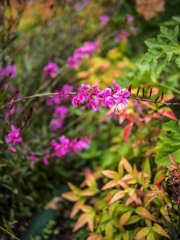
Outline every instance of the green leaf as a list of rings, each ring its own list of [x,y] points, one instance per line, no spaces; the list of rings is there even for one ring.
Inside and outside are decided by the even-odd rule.
[[[179,163],[180,163],[180,121],[177,123],[173,120],[163,124],[163,126],[162,130],[167,133],[165,133],[159,136],[159,140],[156,148],[158,152],[155,160],[157,164],[160,164],[166,166],[171,164],[168,154],[172,155],[173,158]]]
[[[160,225],[155,223],[153,227],[152,228],[153,231],[159,234],[168,238],[171,238],[169,236]]]
[[[161,33],[157,36],[157,40],[156,38],[151,38],[146,40],[145,43],[148,47],[148,51],[145,55],[142,61],[142,64],[146,64],[149,63],[150,65],[150,69],[152,80],[155,81],[164,69],[167,63],[173,60],[175,60],[176,63],[179,68],[180,64],[180,47],[178,43],[178,40],[179,28],[177,25],[173,30],[163,26],[160,27],[160,31]]]
[[[133,215],[133,217],[132,215],[130,219],[128,219],[128,222],[127,220],[126,225],[127,225],[133,224],[137,222],[141,219],[141,217],[137,215]]]
[[[135,240],[140,240],[147,236],[150,231],[151,231],[151,227],[145,227],[141,229],[137,234],[135,238]]]
[[[26,96],[27,92],[24,86],[22,86],[22,89],[24,97]]]
[[[0,97],[0,103],[3,103],[6,99],[9,92],[9,84],[8,86],[1,96]]]

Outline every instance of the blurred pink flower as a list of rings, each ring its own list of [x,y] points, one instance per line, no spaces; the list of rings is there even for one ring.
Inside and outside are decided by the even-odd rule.
[[[129,22],[133,22],[134,21],[134,17],[129,15],[128,17],[127,15],[127,21]]]
[[[100,18],[99,18],[101,21],[102,25],[106,25],[109,20],[109,17],[104,15],[105,16],[100,16]]]
[[[132,35],[136,35],[136,28],[132,26],[131,28],[130,26],[130,32]]]
[[[49,77],[55,77],[56,73],[59,69],[56,63],[55,63],[51,61],[50,61],[47,66],[46,65],[43,69],[45,73],[45,80]]]
[[[0,67],[0,81],[4,79],[5,77],[9,77],[14,78],[16,77],[16,70],[15,66],[11,64],[11,65],[6,66],[8,67],[4,67],[6,68]]]

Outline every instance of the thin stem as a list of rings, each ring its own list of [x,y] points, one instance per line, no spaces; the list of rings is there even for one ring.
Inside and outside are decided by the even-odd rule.
[[[35,94],[30,96],[24,97],[16,100],[15,99],[13,103],[16,103],[21,101],[25,101],[27,99],[32,99],[37,97],[52,96],[61,94],[57,92],[55,92],[57,93],[46,92],[44,93]],[[132,96],[129,97],[129,98],[138,100],[139,101],[146,101],[154,103],[161,103],[163,105],[168,105],[166,106],[175,105],[180,105],[180,103],[174,102],[170,103],[172,102],[164,102],[152,100],[147,98],[143,98]],[[12,104],[12,102],[11,101],[6,104],[2,105],[0,108],[0,110]],[[77,93],[75,92],[69,92],[67,93],[63,93],[66,94],[70,95],[74,95]]]
[[[167,106],[172,105],[180,105],[180,103],[175,102],[169,103],[171,102],[164,102],[152,100],[146,98],[142,98],[133,96],[131,96],[128,98],[135,99],[141,101],[146,101],[154,103],[160,103],[164,105],[169,105]]]
[[[17,240],[21,240],[18,238],[14,235],[2,227],[0,225],[0,229],[1,229],[10,235]]]
[[[172,91],[177,93],[180,94],[180,91],[176,89],[169,86],[164,85],[166,84],[161,83],[157,83],[158,85],[166,88],[171,90]]]

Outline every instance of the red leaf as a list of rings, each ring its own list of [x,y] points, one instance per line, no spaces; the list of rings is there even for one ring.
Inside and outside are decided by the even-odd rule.
[[[152,187],[155,185],[159,188],[157,189],[162,189],[161,184],[161,182],[166,178],[164,177],[161,178],[154,183]]]
[[[167,117],[176,121],[178,121],[178,120],[173,112],[170,108],[166,107],[164,108],[162,108],[158,110],[158,114],[159,113],[162,115]]]
[[[133,125],[133,123],[128,123],[130,124],[127,124],[123,130],[123,137],[126,144],[127,144],[128,139],[131,133]]]
[[[178,166],[174,158],[169,154],[168,154],[170,159],[174,166],[178,169]]]

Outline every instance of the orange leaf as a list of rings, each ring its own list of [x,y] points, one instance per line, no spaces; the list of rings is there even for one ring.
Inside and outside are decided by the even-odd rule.
[[[123,134],[124,142],[127,144],[128,139],[131,133],[133,125],[133,123],[130,123],[126,125],[123,130]]]
[[[111,181],[104,185],[101,190],[105,190],[113,187],[119,185],[117,181],[118,180],[111,180]]]
[[[153,221],[156,221],[156,218],[148,211],[143,207],[138,207],[135,211],[137,214],[145,218],[149,219]]]
[[[161,226],[155,223],[153,227],[152,226],[152,230],[159,234],[164,236],[168,238],[171,238],[169,236],[164,230]]]
[[[76,223],[73,229],[73,232],[77,231],[77,230],[87,223],[89,228],[92,233],[93,231],[93,227],[94,213],[90,213],[86,214],[88,213],[85,213],[81,214]]]
[[[140,240],[144,238],[144,237],[148,235],[148,234],[151,230],[151,227],[145,227],[139,231],[135,237],[135,240]]]
[[[170,108],[166,107],[159,109],[158,112],[159,113],[162,115],[167,117],[176,121],[178,121],[178,120],[173,112]]]
[[[107,177],[111,179],[115,179],[119,178],[119,174],[117,172],[109,170],[104,170],[102,173]]]
[[[76,223],[73,229],[73,232],[77,231],[77,230],[87,223],[87,214],[83,213],[84,214],[81,214]]]
[[[79,198],[72,192],[69,192],[61,194],[62,197],[70,201],[74,202],[78,200]]]
[[[90,236],[85,240],[104,240],[104,238],[100,235],[94,234]]]
[[[116,201],[120,199],[124,196],[126,192],[124,191],[118,191],[113,197],[109,203],[110,204],[111,204]]]
[[[70,218],[72,218],[80,211],[81,207],[84,203],[84,201],[79,201],[81,202],[76,202],[73,207],[70,214]]]
[[[94,196],[95,195],[95,191],[88,189],[83,190],[79,195],[82,196]]]
[[[132,172],[132,168],[128,161],[127,161],[123,156],[121,161],[123,161],[124,168],[128,171],[127,172],[131,173]]]

